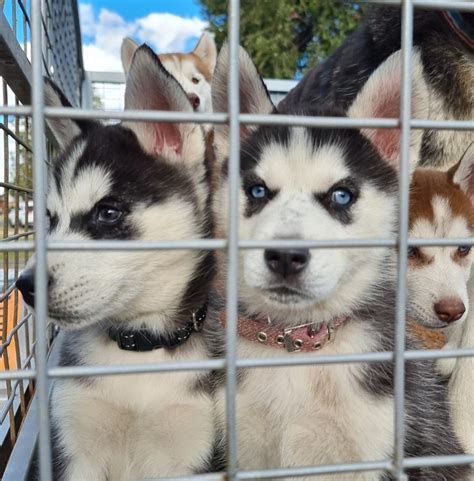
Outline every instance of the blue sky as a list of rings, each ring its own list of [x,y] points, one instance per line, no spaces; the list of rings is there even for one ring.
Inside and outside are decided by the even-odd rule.
[[[167,52],[192,50],[203,30],[206,26],[199,3],[195,0],[79,0],[79,7],[83,40],[83,53],[86,70],[121,71],[120,52],[120,47],[123,37],[128,36],[133,38],[139,43],[147,42],[159,53]]]

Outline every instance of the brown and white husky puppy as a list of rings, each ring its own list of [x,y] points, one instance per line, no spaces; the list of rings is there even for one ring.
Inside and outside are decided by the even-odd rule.
[[[291,239],[313,240],[317,239],[396,238],[400,131],[379,129],[323,129],[286,126],[247,126],[241,129],[241,152],[239,209],[239,230],[241,238],[258,240]],[[395,250],[390,248],[358,249],[301,249],[242,250],[240,255],[239,286],[238,355],[244,357],[298,356],[300,352],[315,356],[393,350],[395,317]],[[240,373],[236,399],[239,466],[242,470],[358,462],[391,458],[394,448],[394,384],[392,363],[347,364],[254,368]],[[463,453],[451,429],[446,390],[432,362],[406,362],[406,432],[405,453],[407,457]],[[401,54],[397,53],[388,58],[371,76],[357,96],[348,112],[348,116],[366,118],[399,115],[401,83]],[[240,53],[240,107],[244,113],[271,113],[275,111],[261,78],[247,53],[242,49]],[[215,146],[217,158],[222,167],[222,184],[214,203],[219,228],[225,236],[227,221],[228,126],[215,127]],[[407,468],[410,481],[467,481],[472,478],[467,466]],[[219,55],[213,82],[213,104],[216,111],[227,111],[226,79],[229,66],[228,50],[225,46]],[[428,102],[420,55],[417,51],[413,57],[413,117],[423,118]],[[379,481],[393,479],[387,471],[328,474],[314,479],[331,481]],[[411,133],[410,157],[414,168],[419,157],[422,135],[418,130]],[[217,390],[217,404],[221,430],[225,427],[224,390]],[[315,115],[343,115],[341,110],[328,107],[324,110],[295,111]],[[407,349],[417,346],[409,335]],[[222,315],[220,323],[221,331],[226,317]],[[225,273],[225,259],[220,272]]]
[[[51,127],[58,135],[63,151],[52,167],[47,200],[50,240],[128,240],[161,241],[210,237],[211,229],[208,213],[209,190],[203,129],[199,125],[185,124],[127,122],[117,125],[102,125],[94,121],[50,120]],[[207,351],[200,331],[205,318],[208,289],[213,273],[213,256],[207,251],[154,251],[48,252],[49,295],[48,317],[64,331],[60,362],[61,366],[84,366],[156,363],[204,359]],[[201,374],[194,372],[169,372],[163,373],[64,379],[55,382],[51,399],[54,481],[125,481],[189,474],[206,469],[214,441],[213,403],[211,397],[196,388]],[[134,55],[127,80],[125,98],[125,109],[153,109],[193,112],[185,93],[148,47],[142,46]],[[34,307],[34,258],[16,283],[27,303]],[[48,86],[45,99],[52,105],[68,105],[53,86]]]
[[[217,50],[213,36],[205,31],[201,36],[196,46],[192,52],[186,53],[171,53],[161,54],[158,56],[165,69],[174,76],[186,93],[195,112],[206,113],[212,113],[211,88],[211,81],[215,66],[217,54]],[[138,46],[131,38],[127,37],[123,39],[121,51],[122,62],[125,73],[128,73],[133,55]]]
[[[411,248],[409,252],[408,282],[409,286],[409,318],[418,325],[414,329],[423,339],[427,347],[438,348],[444,345],[445,349],[474,347],[474,320],[472,310],[473,285],[469,281],[473,259],[471,246],[456,246]],[[471,145],[457,164],[445,172],[423,168],[417,169],[414,174],[410,196],[410,237],[430,238],[443,237],[466,238],[474,236],[474,145]],[[437,361],[437,366],[442,374],[449,377],[448,386],[453,422],[457,434],[467,452],[474,453],[474,360],[470,358],[446,358]]]
[[[469,301],[468,282],[474,258],[471,247],[462,245],[443,247],[413,247],[409,249],[409,268],[408,273],[409,295],[409,318],[426,329],[443,331],[448,343],[447,347],[456,347],[459,343],[462,327],[469,315]],[[440,171],[428,168],[419,168],[415,170],[411,186],[410,199],[410,236],[422,238],[467,238],[474,235],[474,205],[472,201],[474,189],[474,146],[471,146],[458,163],[447,171]],[[456,361],[452,359],[443,363]]]

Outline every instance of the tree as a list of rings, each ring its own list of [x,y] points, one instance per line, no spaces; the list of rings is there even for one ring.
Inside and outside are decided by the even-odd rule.
[[[241,43],[247,50],[264,77],[273,78],[291,78],[298,77],[306,70],[325,58],[340,45],[344,38],[356,28],[359,23],[363,6],[358,1],[342,2],[331,0],[241,0],[240,31]],[[219,49],[227,36],[227,0],[198,0],[202,6],[204,15],[209,23],[209,29],[215,36]]]

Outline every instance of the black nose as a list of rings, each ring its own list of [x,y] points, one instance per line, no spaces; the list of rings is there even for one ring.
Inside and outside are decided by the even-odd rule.
[[[296,249],[292,250],[264,250],[264,258],[267,265],[270,270],[285,277],[291,275],[298,274],[306,268],[310,259],[310,253],[308,249]]]
[[[22,295],[25,302],[30,306],[34,306],[34,294],[35,290],[34,279],[34,271],[26,271],[21,274],[16,282],[16,286],[20,291]]]

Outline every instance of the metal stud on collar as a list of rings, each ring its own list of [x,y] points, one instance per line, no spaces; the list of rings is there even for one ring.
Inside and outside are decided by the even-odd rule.
[[[267,334],[264,332],[262,331],[257,334],[257,340],[262,343],[266,343],[267,339]]]

